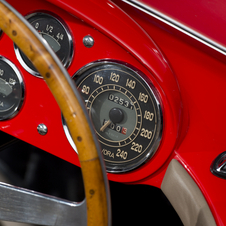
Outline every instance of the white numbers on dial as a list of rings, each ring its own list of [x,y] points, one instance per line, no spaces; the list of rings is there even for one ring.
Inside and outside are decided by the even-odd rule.
[[[135,151],[136,152],[141,153],[142,151],[143,146],[137,143],[133,142],[132,145],[131,150]]]
[[[46,27],[46,31],[52,33],[54,28],[52,27],[54,26],[48,25]]]
[[[145,110],[144,118],[148,120],[153,121],[154,117],[154,113],[150,113],[149,111]]]
[[[64,36],[63,34],[59,33],[58,33],[56,37],[57,37],[59,41],[59,39],[62,40],[63,40]]]
[[[143,128],[142,128],[140,136],[145,137],[143,138],[151,139],[152,135],[152,131],[147,130]]]
[[[141,100],[139,101],[146,103],[148,102],[148,95],[143,94],[145,93],[140,93],[139,95],[139,99],[137,100]]]
[[[117,153],[116,156],[121,158],[125,160],[127,159],[128,153],[124,151],[121,151],[121,149],[117,149]]]
[[[36,23],[35,26],[36,29],[40,28],[39,27],[39,23]]]
[[[93,82],[97,83],[101,85],[103,82],[103,77],[96,74],[95,73],[94,80]]]
[[[118,83],[120,78],[120,75],[113,72],[111,72],[110,80],[114,82]]]
[[[89,94],[90,88],[89,86],[83,85],[82,90],[83,93],[88,94]]]
[[[136,81],[135,81],[128,79],[127,78],[126,86],[127,86],[132,89],[134,89],[136,85]]]

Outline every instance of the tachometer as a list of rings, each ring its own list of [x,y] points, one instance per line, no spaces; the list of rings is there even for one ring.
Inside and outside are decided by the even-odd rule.
[[[73,46],[72,37],[67,26],[61,20],[54,16],[44,13],[35,13],[26,17],[26,18],[30,23],[39,33],[45,42],[47,42],[59,58],[64,66],[67,67],[70,65],[72,56],[73,54]],[[30,61],[16,45],[15,46],[15,51],[18,59],[23,67],[30,73],[36,76],[41,77],[34,66],[33,65]]]
[[[142,73],[136,71],[122,64],[105,61],[91,64],[80,70],[74,77],[78,87],[84,100],[90,116],[92,120],[102,148],[102,152],[105,160],[107,170],[110,172],[125,172],[135,168],[141,165],[155,153],[159,144],[161,137],[162,122],[161,115],[161,110],[157,95],[151,83],[147,83],[142,76]]]

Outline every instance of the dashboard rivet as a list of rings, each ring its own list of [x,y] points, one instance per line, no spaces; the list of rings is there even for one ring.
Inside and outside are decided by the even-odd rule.
[[[44,124],[39,124],[37,128],[39,134],[42,135],[46,135],[48,131],[47,126]]]
[[[84,47],[90,48],[94,45],[94,41],[93,37],[92,37],[89,35],[85,36],[83,39],[83,44],[86,46]]]

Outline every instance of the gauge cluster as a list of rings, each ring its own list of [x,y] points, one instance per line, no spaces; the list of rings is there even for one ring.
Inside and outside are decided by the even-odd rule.
[[[73,75],[73,79],[81,93],[90,116],[100,143],[103,155],[105,160],[107,171],[113,173],[120,173],[129,171],[134,169],[141,165],[154,155],[159,145],[161,139],[162,123],[161,107],[157,93],[154,87],[141,72],[128,66],[124,62],[102,61],[90,63],[80,69]],[[72,37],[66,24],[58,17],[47,13],[37,12],[26,16],[26,18],[44,40],[54,51],[65,67],[69,66],[71,62],[73,54],[73,46]],[[2,57],[0,60],[0,120],[6,120],[15,116],[23,102],[24,87],[21,74],[11,62]],[[16,55],[18,60],[24,69],[32,75],[41,77],[36,69],[30,61],[16,45],[14,45]],[[76,150],[67,127],[63,119],[62,123],[67,137],[73,148]]]
[[[153,156],[157,149],[161,140],[162,124],[162,112],[158,95],[154,87],[144,74],[126,63],[113,61],[100,60],[97,62],[89,63],[81,68],[73,75],[73,79],[81,93],[90,116],[100,143],[103,155],[105,160],[107,171],[113,173],[122,173],[133,170],[144,163]],[[43,12],[36,12],[26,16],[26,18],[43,39],[43,41],[51,47],[66,68],[71,64],[74,48],[73,39],[69,29],[65,22],[57,16],[51,13]],[[23,102],[24,96],[24,87],[21,74],[13,63],[1,56],[0,61],[0,120],[6,120],[16,116]],[[32,76],[41,77],[36,69],[30,61],[14,43],[15,54],[18,60],[24,69]],[[74,150],[77,152],[76,148],[71,138],[65,122],[62,116],[62,126],[69,141]]]
[[[17,2],[13,2],[16,9],[23,15],[42,38],[44,43],[52,48],[68,72],[73,82],[78,87],[94,126],[100,145],[110,179],[118,181],[122,180],[128,182],[141,179],[148,176],[157,170],[166,160],[170,154],[176,138],[176,131],[171,131],[164,142],[167,147],[164,154],[160,151],[165,131],[169,128],[176,128],[175,124],[177,120],[166,120],[165,116],[166,112],[172,118],[177,118],[177,112],[171,112],[170,104],[180,99],[171,95],[170,90],[177,90],[177,85],[171,72],[164,60],[159,60],[160,55],[157,49],[152,53],[147,52],[154,69],[150,69],[121,45],[100,30],[56,6],[45,1],[35,0],[31,4],[27,1],[27,6],[23,7]],[[0,54],[0,130],[1,130],[74,164],[79,165],[76,147],[73,142],[61,112],[46,84],[32,64],[19,48],[3,33],[0,42],[1,49]],[[144,47],[144,52],[156,47],[148,38],[148,48]],[[45,126],[47,132],[43,134],[37,129],[41,125]]]

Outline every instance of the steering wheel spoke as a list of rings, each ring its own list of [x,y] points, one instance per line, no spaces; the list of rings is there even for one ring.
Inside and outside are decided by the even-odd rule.
[[[77,224],[78,225],[83,226],[87,225],[86,201],[78,202],[72,202],[57,198],[33,191],[17,187],[4,183],[0,183],[0,220],[27,223],[42,225],[55,226],[65,225],[69,226]]]

